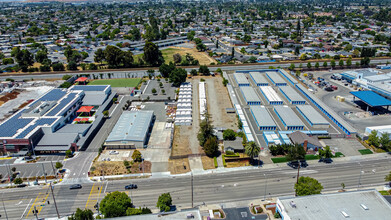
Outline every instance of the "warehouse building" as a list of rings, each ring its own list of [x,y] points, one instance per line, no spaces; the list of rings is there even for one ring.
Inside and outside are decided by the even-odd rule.
[[[267,71],[266,74],[267,76],[275,86],[286,86],[287,84],[285,80],[281,77],[277,71]]]
[[[328,117],[344,132],[348,135],[352,135],[358,133],[355,129],[339,116],[330,108],[326,105],[318,98],[310,92],[303,86],[299,84],[296,84],[296,86],[299,90],[299,91],[303,93],[305,97],[306,97],[318,108]]]
[[[280,145],[282,143],[277,134],[273,131],[264,131],[263,134],[264,139],[268,146],[269,145]]]
[[[275,112],[287,130],[302,130],[304,129],[304,125],[303,123],[290,107],[286,106],[275,106],[274,109]]]
[[[304,98],[299,94],[293,88],[289,86],[285,86],[283,87],[279,87],[280,90],[282,94],[286,97],[290,104],[299,105],[304,105],[306,102]]]
[[[250,84],[247,78],[244,73],[236,72],[234,73],[234,77],[239,87],[243,87],[242,86],[246,87],[250,86]]]
[[[306,120],[313,128],[329,128],[330,126],[329,122],[318,112],[311,106],[309,105],[297,105],[296,108],[298,111]]]
[[[2,144],[0,148],[0,154],[20,155],[24,155],[28,152],[33,152],[37,154],[44,153],[63,153],[68,150],[77,151],[88,146],[90,140],[98,131],[103,120],[103,111],[109,108],[112,103],[112,99],[116,94],[112,94],[110,86],[75,86],[68,89],[52,89],[11,116],[0,125],[0,140]],[[91,94],[97,92],[97,96]]]
[[[243,96],[248,106],[249,105],[261,105],[261,101],[253,87],[242,87],[239,89],[241,89]]]
[[[253,116],[259,129],[262,131],[272,130],[276,130],[277,127],[273,119],[270,115],[265,106],[250,106],[250,109]]]
[[[283,69],[279,69],[279,73],[293,85],[297,84],[299,82],[287,72]]]
[[[268,86],[269,84],[266,78],[263,73],[259,72],[249,72],[250,76],[254,82],[257,86]]]
[[[125,111],[121,115],[113,129],[106,140],[104,144],[107,149],[127,149],[142,148],[147,145],[149,135],[152,129],[155,116],[154,115],[153,111]]]
[[[260,87],[260,90],[263,95],[270,105],[283,105],[283,101],[282,100],[274,89],[270,86],[264,86]]]
[[[369,190],[351,191],[346,192],[330,193],[296,197],[292,196],[280,197],[277,199],[276,210],[281,216],[283,220],[310,220],[351,219],[357,220],[380,219],[390,219],[391,213],[391,205],[379,192],[374,189]]]

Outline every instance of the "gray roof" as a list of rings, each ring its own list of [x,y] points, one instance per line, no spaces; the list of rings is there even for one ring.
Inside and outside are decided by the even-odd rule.
[[[123,141],[138,141],[143,142],[148,132],[149,126],[154,114],[153,111],[127,111],[123,112],[106,141],[106,142]]]
[[[85,93],[85,95],[83,99],[83,105],[87,105],[92,106],[102,105],[105,100],[107,97],[101,94],[95,94],[88,92],[89,93]]]
[[[283,93],[285,95],[289,98],[291,102],[294,101],[305,101],[305,99],[294,89],[290,86],[283,86],[278,88],[280,88],[280,89]]]
[[[68,146],[68,150],[71,143],[75,142],[78,136],[78,133],[59,133],[55,132],[57,133],[45,133],[45,134],[38,143],[37,146],[38,147],[42,146],[43,148],[45,145],[46,149],[52,150],[51,149],[52,147],[59,146]]]
[[[253,80],[256,84],[268,84],[268,82],[265,76],[265,75],[260,72],[251,72],[249,73]]]
[[[298,82],[293,76],[283,69],[279,69],[280,73],[290,81],[294,84],[298,83]],[[297,57],[296,55],[293,56]],[[294,54],[289,54],[292,55]]]
[[[242,91],[244,97],[247,102],[259,102],[261,101],[257,94],[256,95],[256,90],[255,92],[254,88],[250,87],[240,87],[240,88]]]
[[[355,129],[342,118],[333,110],[324,103],[317,97],[310,92],[303,86],[299,84],[296,84],[296,86],[306,93],[308,96],[329,114],[336,120],[347,130],[351,133],[355,133],[357,132],[356,129]]]
[[[319,125],[323,124],[328,125],[329,123],[322,115],[311,106],[309,105],[297,105],[296,107],[298,111],[302,113],[311,123],[315,125]]]
[[[57,129],[56,133],[77,133],[82,134],[87,130],[89,129],[92,124],[66,124],[66,125],[62,127],[58,130]]]
[[[295,197],[291,196],[287,197],[280,197],[277,202],[281,202],[284,209],[292,220],[314,220],[312,219],[321,220],[327,220],[332,219],[336,220],[341,219],[348,219],[343,216],[342,211],[349,215],[349,219],[361,220],[374,219],[390,219],[391,213],[391,206],[376,190],[372,189],[371,190],[353,191],[338,193],[320,194],[316,195]],[[362,206],[367,207],[366,211]]]
[[[250,109],[256,121],[258,126],[276,126],[276,125],[273,119],[270,115],[266,108],[263,106],[250,106]]]
[[[287,127],[288,126],[304,126],[303,122],[300,119],[290,107],[286,106],[274,106],[275,111],[276,111]]]
[[[224,150],[228,150],[226,149],[230,147],[236,150],[243,150],[244,148],[242,143],[243,139],[238,137],[237,136],[236,140],[232,141],[225,141],[223,142],[224,146]]]
[[[270,71],[266,72],[266,73],[270,79],[275,83],[273,84],[282,83],[286,83],[286,81],[280,76],[278,72],[274,71]]]
[[[249,84],[249,82],[244,73],[236,72],[235,71],[234,76],[235,78],[239,85],[240,84]]]
[[[321,143],[316,139],[312,137],[311,137],[304,133],[299,131],[295,131],[295,132],[288,134],[287,134],[289,138],[290,138],[293,143],[298,144],[303,144],[307,139],[308,143],[309,143],[315,146],[317,146],[322,147]]]

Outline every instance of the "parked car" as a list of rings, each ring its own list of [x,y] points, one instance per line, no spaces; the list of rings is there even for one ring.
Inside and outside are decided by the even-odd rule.
[[[324,88],[325,91],[330,91],[328,92],[334,91],[332,87],[330,86]]]
[[[27,184],[23,183],[18,185],[17,186],[17,187],[22,188],[27,186]]]
[[[81,189],[82,188],[81,184],[73,184],[75,185],[71,185],[70,188],[71,189]]]
[[[136,184],[130,184],[125,186],[125,190],[132,189],[137,189],[138,188]]]
[[[117,151],[113,151],[115,150],[109,152],[110,155],[116,155],[120,153]]]

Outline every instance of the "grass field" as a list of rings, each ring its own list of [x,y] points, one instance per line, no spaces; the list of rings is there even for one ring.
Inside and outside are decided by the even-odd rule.
[[[108,79],[96,80],[92,81],[87,85],[110,85],[113,87],[135,87],[140,83],[141,79],[142,78],[123,78],[121,79]]]
[[[370,154],[374,154],[373,153],[370,149],[361,149],[363,150],[357,150],[363,155]]]

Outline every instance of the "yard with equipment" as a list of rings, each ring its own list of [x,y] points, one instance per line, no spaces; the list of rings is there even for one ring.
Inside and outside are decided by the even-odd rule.
[[[110,85],[113,87],[135,87],[140,83],[141,79],[142,78],[120,78],[118,79],[107,79],[95,80],[91,81],[88,85]]]

